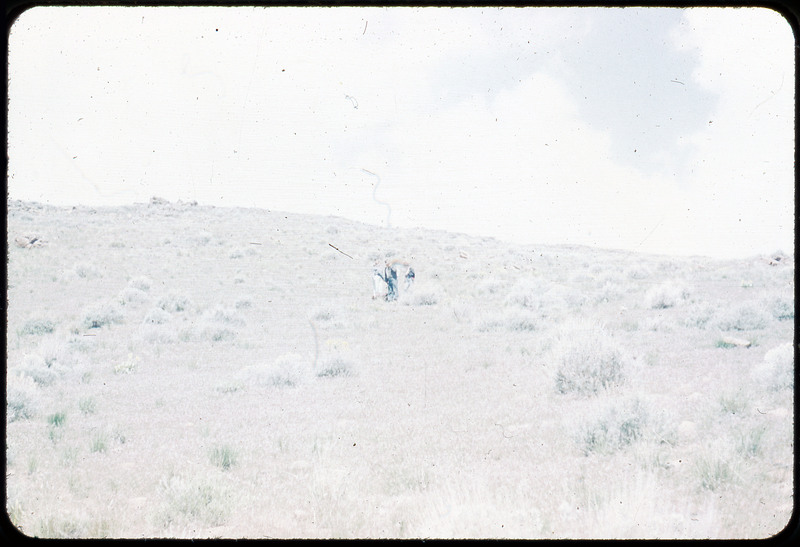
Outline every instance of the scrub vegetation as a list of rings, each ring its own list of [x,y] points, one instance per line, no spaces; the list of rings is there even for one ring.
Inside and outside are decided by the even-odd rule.
[[[382,228],[339,219],[253,209],[213,208],[155,199],[149,203],[112,208],[60,208],[13,200],[8,206],[7,511],[13,523],[26,535],[43,537],[182,538],[758,538],[773,535],[787,525],[793,509],[794,257],[768,255],[730,261],[645,255],[572,246],[516,246],[492,239],[435,231]],[[372,262],[392,257],[407,259],[417,273],[413,288],[394,302],[372,299]],[[47,244],[24,248],[12,244],[17,234],[38,233]]]

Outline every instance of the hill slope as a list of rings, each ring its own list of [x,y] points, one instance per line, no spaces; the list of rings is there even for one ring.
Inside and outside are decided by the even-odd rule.
[[[344,220],[251,209],[211,208],[157,201],[117,208],[55,208],[32,203],[8,203],[8,511],[25,534],[46,536],[201,537],[763,537],[779,532],[791,514],[794,281],[793,257],[726,261],[652,256],[575,247],[516,247],[491,239],[435,231],[380,228]],[[388,257],[409,259],[418,274],[414,288],[396,303],[372,299],[371,262]]]

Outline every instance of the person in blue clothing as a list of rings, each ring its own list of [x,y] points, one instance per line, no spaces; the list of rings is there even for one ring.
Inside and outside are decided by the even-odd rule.
[[[386,279],[378,261],[373,262],[373,294],[372,299],[374,300],[379,297],[384,297],[387,293],[387,284]]]
[[[403,260],[395,259],[396,260],[387,261],[385,265],[384,276],[388,289],[386,297],[386,301],[395,301],[398,296],[398,281],[397,266],[401,264],[408,267],[411,272],[409,263]],[[406,279],[408,279],[408,272],[406,275]],[[412,280],[414,275],[412,270]]]
[[[404,285],[403,289],[405,293],[407,291],[411,288],[415,278],[415,273],[412,267],[409,266],[405,276]]]

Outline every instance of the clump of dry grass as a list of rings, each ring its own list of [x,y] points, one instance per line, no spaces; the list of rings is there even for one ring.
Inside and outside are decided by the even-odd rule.
[[[197,339],[215,342],[230,341],[236,338],[238,329],[245,326],[245,321],[241,318],[236,310],[217,306],[216,308],[207,310],[201,315],[200,322],[196,327],[186,330],[181,333],[181,339],[185,341]]]
[[[504,301],[505,306],[515,306],[525,308],[532,310],[540,310],[545,304],[542,299],[542,295],[546,293],[549,288],[542,281],[532,278],[524,278],[516,283],[509,292]]]
[[[229,470],[237,464],[238,456],[235,449],[228,445],[219,445],[211,448],[209,452],[209,458],[212,464],[225,471]]]
[[[74,265],[72,270],[77,277],[82,278],[88,279],[100,277],[101,273],[99,269],[95,266],[91,264],[82,262]]]
[[[172,525],[185,525],[195,523],[207,526],[217,526],[224,523],[230,513],[230,505],[231,499],[230,492],[216,484],[206,479],[197,477],[191,478],[171,474],[161,481],[158,494],[163,500],[156,510],[154,517],[155,524],[162,529],[167,528]]]
[[[636,280],[640,280],[645,279],[651,276],[653,272],[647,266],[640,264],[636,264],[627,268],[625,272],[628,278]]]
[[[673,307],[677,305],[688,298],[689,294],[687,289],[683,286],[672,282],[668,282],[656,286],[649,289],[645,295],[644,302],[645,306],[651,309],[664,309]]]
[[[433,289],[423,289],[421,290],[414,290],[401,293],[398,300],[401,304],[409,306],[431,306],[437,304],[441,299],[440,291]]]
[[[561,334],[561,342],[553,349],[553,357],[556,366],[555,385],[557,391],[562,394],[572,392],[589,395],[622,383],[625,378],[626,369],[629,365],[629,359],[620,346],[601,325],[587,322],[579,322],[566,327]]]
[[[289,352],[278,357],[271,363],[252,365],[243,368],[236,376],[236,384],[223,386],[226,391],[237,391],[231,387],[240,386],[283,387],[295,387],[301,384],[310,376],[311,368],[310,362],[299,354]]]

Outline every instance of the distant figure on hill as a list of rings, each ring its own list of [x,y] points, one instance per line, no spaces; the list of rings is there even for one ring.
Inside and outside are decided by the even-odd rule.
[[[387,293],[387,285],[384,273],[380,267],[379,262],[375,261],[373,264],[373,274],[372,278],[373,282],[373,294],[372,299],[374,300],[379,297],[384,297]]]
[[[409,266],[405,276],[405,280],[403,290],[408,291],[411,287],[414,281],[415,277],[415,273],[412,267]]]
[[[394,301],[398,298],[399,292],[398,274],[397,265],[403,265],[407,267],[404,277],[403,292],[409,290],[412,285],[415,278],[415,273],[412,267],[405,261],[396,259],[394,260],[387,260],[382,271],[377,260],[373,264],[373,273],[372,277],[373,283],[373,300],[380,296],[384,296],[386,301]]]

